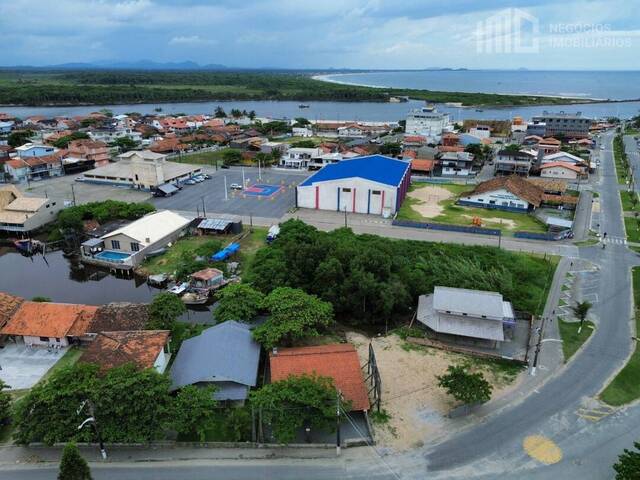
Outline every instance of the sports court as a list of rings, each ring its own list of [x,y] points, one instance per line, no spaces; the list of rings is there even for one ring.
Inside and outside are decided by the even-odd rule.
[[[269,197],[280,191],[282,187],[280,186],[264,184],[254,184],[244,189],[244,193],[248,195]]]

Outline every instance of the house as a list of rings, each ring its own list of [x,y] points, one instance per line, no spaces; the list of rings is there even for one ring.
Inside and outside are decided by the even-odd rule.
[[[0,231],[28,233],[38,229],[50,222],[54,221],[58,212],[64,207],[63,203],[48,198],[34,197],[27,197],[13,185],[4,185],[0,187]]]
[[[510,176],[498,177],[478,184],[474,190],[459,199],[457,203],[461,205],[496,209],[519,212],[527,212],[540,206],[543,200],[544,192],[542,188],[533,184],[518,176],[514,175]]]
[[[501,293],[493,292],[436,286],[432,295],[420,295],[416,319],[425,326],[433,334],[441,339],[490,346],[494,348],[501,342],[505,341],[505,329],[515,325],[515,316],[513,308],[510,302],[504,301]]]
[[[474,155],[468,152],[448,152],[441,155],[440,162],[443,176],[468,176],[473,174],[472,169],[474,159]]]
[[[21,159],[29,166],[28,178],[32,180],[64,175],[64,172],[62,159],[66,154],[66,150],[60,150],[51,155],[41,156],[25,157]]]
[[[68,155],[69,157],[93,161],[96,168],[104,166],[108,164],[110,159],[109,151],[106,143],[87,139],[72,140],[68,146]]]
[[[546,137],[548,138],[544,138],[538,142],[536,147],[538,151],[542,151],[546,155],[552,154],[560,151],[562,143],[561,141],[550,137]]]
[[[491,137],[491,133],[492,129],[489,125],[484,125],[478,124],[473,127],[469,129],[469,134],[482,139],[487,139]]]
[[[553,114],[545,111],[542,115],[532,117],[533,124],[545,124],[545,131],[544,135],[549,136],[563,135],[564,137],[575,138],[588,138],[592,120],[582,116],[581,111],[574,114],[570,114],[563,112]]]
[[[549,155],[545,155],[542,159],[542,164],[549,163],[557,163],[555,162],[570,163],[576,165],[587,167],[588,165],[588,161],[582,158],[564,151],[561,151],[554,154]]]
[[[438,112],[435,108],[427,107],[413,110],[407,115],[406,120],[405,133],[409,135],[420,135],[428,138],[435,142],[439,141],[441,136],[446,130],[450,129],[450,119],[449,114]]]
[[[351,403],[351,411],[368,411],[370,407],[369,398],[357,352],[354,346],[350,344],[332,344],[328,345],[277,349],[269,354],[269,366],[271,383],[286,379],[290,376],[315,375],[331,378],[335,386],[341,393],[344,399]]]
[[[196,290],[209,291],[217,288],[224,284],[224,276],[223,272],[215,268],[207,268],[202,270],[195,272],[190,275],[190,286]]]
[[[311,128],[305,127],[292,127],[292,135],[295,137],[312,137],[313,135],[313,131]]]
[[[166,330],[139,330],[133,331],[100,332],[82,354],[80,361],[99,365],[102,372],[116,367],[131,363],[138,369],[154,369],[159,373],[164,373],[169,360],[169,344],[170,332]]]
[[[107,331],[111,332],[118,331],[123,331],[144,330],[148,324],[150,319],[149,314],[149,305],[124,302],[115,302],[99,306],[94,316],[91,320],[86,329],[88,340],[94,337],[97,333]]]
[[[10,134],[12,130],[14,125],[14,121],[0,121],[0,135],[6,135]]]
[[[164,247],[181,237],[192,221],[170,210],[163,210],[149,214],[122,227],[103,235],[99,238],[91,238],[81,244],[81,260],[86,263],[90,263],[125,270],[129,270],[141,263],[149,253]]]
[[[75,339],[85,334],[87,328],[98,308],[94,306],[58,303],[24,301],[10,319],[0,330],[0,334],[12,336],[17,343],[23,343],[27,345],[61,347],[66,347]]]
[[[387,216],[394,214],[400,207],[406,195],[410,182],[410,173],[411,163],[380,155],[371,155],[345,160],[327,165],[298,185],[296,192],[296,205],[301,208],[338,211],[343,212],[373,214]]]
[[[403,142],[403,147],[407,148],[416,147],[420,147],[426,145],[427,141],[426,137],[419,135],[405,135]]]
[[[27,143],[23,145],[15,148],[18,157],[23,159],[31,157],[40,157],[45,156],[52,155],[58,150],[54,147],[49,145],[36,144],[32,143]]]
[[[189,178],[201,172],[202,168],[193,165],[170,162],[166,161],[166,155],[145,150],[127,152],[118,156],[119,161],[86,172],[83,176],[83,181],[95,183],[104,183],[129,186],[133,188],[145,190],[153,190],[166,183],[175,183]]]
[[[4,164],[4,169],[6,174],[9,178],[11,180],[18,183],[25,182],[29,178],[30,166],[23,160],[19,158],[12,158],[14,159],[7,160]]]
[[[282,156],[280,160],[280,166],[287,168],[304,169],[308,167],[312,160],[312,159],[321,157],[324,152],[318,147],[311,148],[297,147],[293,147],[288,149]]]
[[[540,166],[540,176],[544,178],[548,178],[572,180],[576,180],[582,175],[583,169],[575,164],[566,162],[550,162],[544,163]]]
[[[534,153],[526,151],[516,151],[503,149],[497,153],[494,161],[496,174],[509,175],[513,174],[524,175],[524,176],[528,175],[537,157]]]
[[[2,292],[0,292],[0,328],[4,327],[6,324],[13,316],[20,306],[24,301],[23,298]]]
[[[436,160],[420,159],[415,159],[411,160],[411,172],[421,175],[430,175],[433,171],[436,164]]]
[[[172,383],[172,390],[177,390],[188,385],[204,386],[211,385],[217,387],[213,397],[218,401],[243,402],[247,399],[250,388],[256,386],[261,347],[253,338],[250,330],[247,325],[234,321],[228,321],[205,330],[198,336],[185,340],[177,354],[170,372]]]

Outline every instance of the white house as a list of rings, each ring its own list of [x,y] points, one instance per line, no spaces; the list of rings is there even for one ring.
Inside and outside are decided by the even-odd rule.
[[[57,150],[55,147],[47,145],[37,144],[31,143],[27,143],[23,145],[15,148],[18,157],[23,158],[44,156],[53,155]]]
[[[426,107],[419,109],[413,110],[406,116],[406,122],[405,133],[411,135],[420,135],[439,141],[443,131],[450,130],[450,118],[448,114],[437,112],[434,108]]]
[[[572,163],[564,162],[551,162],[547,163],[543,163],[540,167],[540,176],[544,178],[549,178],[569,180],[576,180],[582,173],[582,168]]]
[[[325,166],[298,186],[296,194],[297,207],[315,209],[389,216],[397,211],[405,197],[410,183],[410,162],[379,155],[371,155],[342,161]]]
[[[292,135],[295,137],[313,137],[313,130],[307,127],[293,127],[292,130]]]
[[[491,134],[491,127],[487,125],[481,125],[479,124],[475,126],[471,128],[470,127],[469,134],[470,134],[477,137],[481,139],[486,139],[490,138]]]
[[[313,148],[293,147],[283,154],[280,161],[280,165],[285,168],[306,169],[313,158],[320,157],[323,153],[322,149],[318,148]]]
[[[55,220],[57,214],[64,206],[63,202],[54,200],[48,198],[32,197],[26,197],[13,185],[0,186],[0,231],[15,232],[22,232],[27,233],[36,230],[49,223]]]
[[[548,163],[556,163],[558,162],[574,164],[587,165],[588,161],[582,158],[572,154],[563,151],[559,151],[559,152],[543,156],[542,162],[543,164]]]
[[[461,197],[457,203],[461,205],[503,210],[521,212],[527,212],[536,208],[541,204],[544,192],[542,188],[535,185],[520,177],[515,175],[499,177],[478,184],[474,190],[465,196]]]
[[[474,159],[474,155],[468,152],[446,152],[440,157],[440,161],[442,168],[442,176],[467,176],[472,175],[472,167]]]

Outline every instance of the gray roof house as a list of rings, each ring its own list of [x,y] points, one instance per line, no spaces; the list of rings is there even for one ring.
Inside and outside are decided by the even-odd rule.
[[[256,385],[260,351],[260,345],[254,341],[249,326],[235,321],[228,321],[205,330],[199,335],[184,341],[179,350],[170,372],[172,383],[172,390],[176,390],[188,385],[213,385],[217,387],[214,398],[220,401],[243,401],[247,398],[250,388]]]
[[[497,343],[505,340],[504,331],[504,326],[512,324],[515,320],[515,315],[511,303],[503,300],[502,294],[493,292],[435,286],[433,294],[420,296],[418,305],[417,320],[426,326],[435,333],[444,335],[449,338],[462,337],[467,340],[490,344],[495,347]]]

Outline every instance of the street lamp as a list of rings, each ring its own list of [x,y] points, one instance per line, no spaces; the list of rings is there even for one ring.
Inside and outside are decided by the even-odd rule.
[[[77,411],[77,415],[81,414],[85,406],[89,406],[89,412],[90,416],[83,421],[77,428],[79,430],[86,426],[91,424],[95,431],[99,444],[100,452],[103,460],[107,460],[107,454],[102,438],[100,434],[95,416],[93,403],[89,400],[84,400],[81,404]]]

